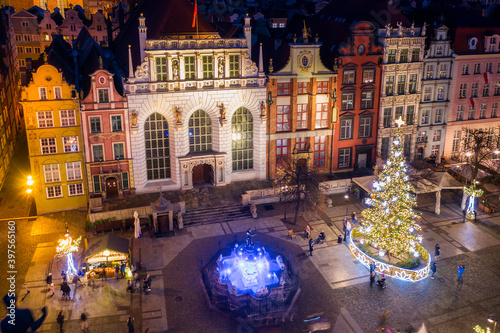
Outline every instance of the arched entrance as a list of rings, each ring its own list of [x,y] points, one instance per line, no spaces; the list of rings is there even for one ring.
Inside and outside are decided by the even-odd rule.
[[[308,169],[308,164],[307,166],[308,160],[305,158],[299,158],[301,159],[297,159],[296,163],[297,173],[306,173]]]
[[[417,150],[417,158],[418,160],[422,160],[423,159],[424,149],[421,147],[420,146]]]
[[[208,164],[201,164],[194,166],[192,170],[192,177],[193,185],[212,184],[214,183],[214,176],[212,166]]]
[[[112,177],[106,179],[106,196],[107,198],[111,197],[118,196],[118,183],[116,178]]]

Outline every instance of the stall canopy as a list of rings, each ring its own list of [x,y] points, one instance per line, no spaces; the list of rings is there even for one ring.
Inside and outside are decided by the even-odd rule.
[[[88,263],[104,262],[109,261],[118,261],[127,259],[129,252],[129,240],[125,238],[119,237],[112,234],[109,234],[104,236],[96,238],[90,240],[89,243],[85,258]]]

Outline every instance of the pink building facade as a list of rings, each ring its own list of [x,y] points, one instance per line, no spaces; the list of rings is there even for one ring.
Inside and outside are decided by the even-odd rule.
[[[457,156],[462,152],[463,128],[467,127],[473,129],[480,128],[484,130],[488,130],[493,133],[497,131],[500,124],[499,112],[500,98],[500,28],[457,28],[454,43],[454,49],[456,56],[454,61],[449,109],[447,123],[444,156],[449,157]]]
[[[81,118],[85,158],[85,171],[90,198],[100,197],[104,199],[111,197],[122,197],[130,193],[134,186],[130,141],[130,124],[126,97],[121,96],[115,87],[113,75],[104,69],[99,69],[90,75],[91,81],[86,97],[81,102]]]

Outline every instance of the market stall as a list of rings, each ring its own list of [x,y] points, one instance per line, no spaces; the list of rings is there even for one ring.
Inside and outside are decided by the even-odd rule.
[[[125,238],[119,237],[112,234],[107,234],[107,235],[89,240],[88,247],[85,256],[85,261],[87,264],[87,278],[101,277],[104,271],[107,277],[113,277],[115,274],[115,267],[116,265],[120,266],[129,262],[130,257],[129,240]]]

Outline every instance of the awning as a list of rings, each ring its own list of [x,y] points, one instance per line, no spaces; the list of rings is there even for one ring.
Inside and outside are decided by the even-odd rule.
[[[368,193],[370,193],[373,189],[373,183],[376,179],[376,176],[374,175],[369,175],[371,176],[366,176],[354,178],[352,178],[352,181],[355,183]]]
[[[100,237],[92,239],[90,241],[86,252],[85,259],[88,263],[125,260],[129,254],[129,240],[112,234],[107,234],[107,235]]]

